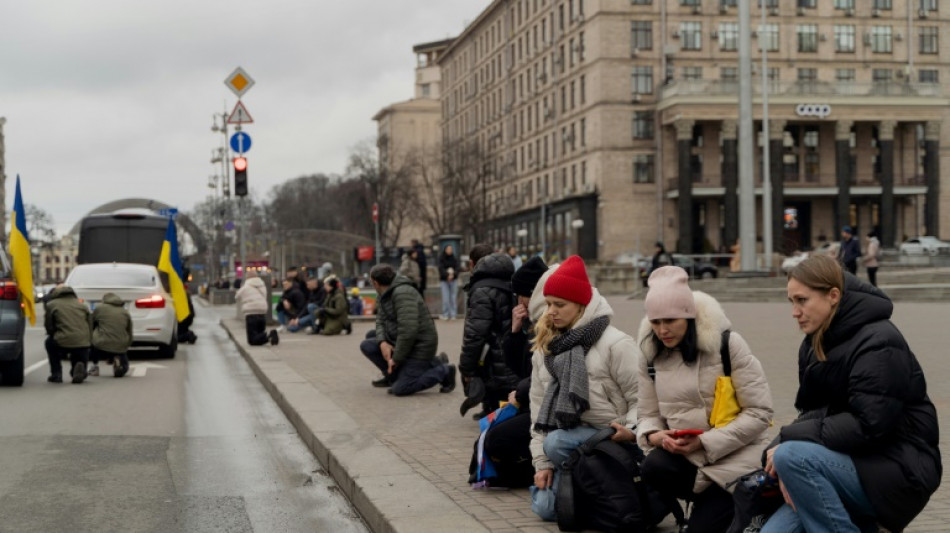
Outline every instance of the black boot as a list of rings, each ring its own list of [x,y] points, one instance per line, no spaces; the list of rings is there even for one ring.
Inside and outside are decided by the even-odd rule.
[[[448,371],[446,378],[441,382],[440,393],[451,393],[455,389],[456,385],[456,377],[457,371],[455,365],[450,364],[447,365]]]

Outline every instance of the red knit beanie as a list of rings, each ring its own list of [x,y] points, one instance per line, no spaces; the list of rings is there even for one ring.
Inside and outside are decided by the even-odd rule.
[[[544,296],[552,296],[564,299],[585,306],[589,304],[592,298],[592,289],[583,260],[578,255],[571,255],[549,276],[544,286],[543,292]]]

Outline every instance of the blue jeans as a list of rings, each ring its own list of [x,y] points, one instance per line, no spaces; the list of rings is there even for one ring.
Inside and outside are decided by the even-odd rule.
[[[440,281],[442,298],[442,315],[448,318],[456,319],[458,307],[457,303],[458,283],[457,279],[452,281]]]
[[[862,487],[853,462],[850,456],[830,450],[819,444],[801,441],[789,441],[781,444],[774,453],[773,460],[776,470],[797,510],[785,504],[771,517],[763,528],[761,533],[848,532],[875,531],[873,518],[874,511]],[[866,519],[869,527],[865,529],[859,528],[852,520],[851,515]]]
[[[549,489],[539,489],[535,486],[530,487],[532,501],[531,510],[545,521],[557,521],[557,516],[555,504],[558,484],[560,480],[560,465],[569,458],[572,451],[595,434],[599,430],[589,427],[578,427],[570,430],[554,430],[546,436],[543,445],[544,454],[555,464],[553,483]]]

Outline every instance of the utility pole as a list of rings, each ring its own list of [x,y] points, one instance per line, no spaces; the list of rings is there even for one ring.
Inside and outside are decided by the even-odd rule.
[[[769,110],[769,81],[767,55],[768,41],[763,37],[766,26],[766,11],[764,3],[761,7],[761,26],[759,39],[761,56],[762,100],[762,124],[761,128],[762,134],[762,209],[763,215],[762,219],[765,266],[769,272],[772,268],[773,234],[772,194],[770,167],[770,147]]]
[[[750,272],[756,270],[756,235],[753,148],[752,96],[751,83],[750,33],[750,0],[738,0],[739,12],[739,167],[739,224],[741,244],[741,271]]]

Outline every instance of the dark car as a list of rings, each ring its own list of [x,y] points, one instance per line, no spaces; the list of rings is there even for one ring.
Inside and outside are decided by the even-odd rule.
[[[713,264],[707,261],[697,261],[690,257],[675,253],[671,254],[674,264],[686,270],[691,278],[709,279],[718,277],[718,268]],[[640,276],[643,281],[643,286],[647,287],[647,280],[652,267],[650,259],[643,259],[638,267],[640,272]],[[667,261],[662,261],[660,265],[666,265]]]
[[[25,321],[20,302],[20,292],[12,277],[12,268],[10,260],[6,253],[0,250],[0,385],[11,386],[21,386],[24,379],[24,361],[23,342],[25,326]]]

